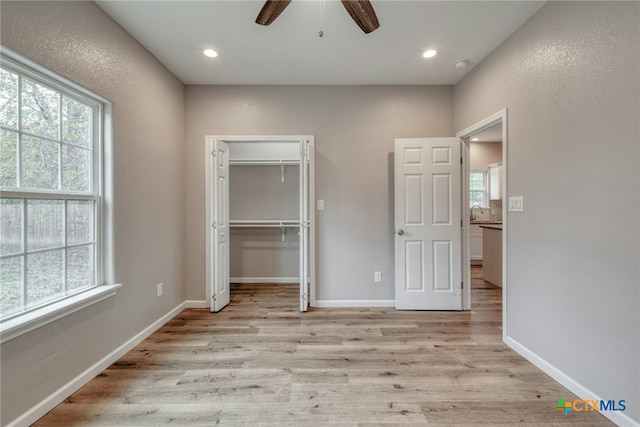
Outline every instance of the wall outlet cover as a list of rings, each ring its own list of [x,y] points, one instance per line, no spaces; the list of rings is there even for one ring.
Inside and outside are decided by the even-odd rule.
[[[509,212],[523,212],[524,210],[523,201],[523,197],[521,196],[513,196],[508,198],[508,208]]]

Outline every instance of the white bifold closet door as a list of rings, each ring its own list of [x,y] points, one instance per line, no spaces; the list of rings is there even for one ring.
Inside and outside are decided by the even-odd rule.
[[[309,259],[310,255],[309,240],[309,231],[310,227],[309,212],[309,164],[308,160],[309,152],[309,145],[307,141],[301,141],[300,146],[300,164],[299,168],[300,176],[299,182],[300,186],[300,227],[299,236],[300,240],[299,244],[300,266],[300,311],[305,312],[309,305]]]
[[[274,221],[254,221],[234,221],[229,218],[229,169],[230,165],[270,165],[274,166],[295,165],[299,167],[299,217],[289,225],[297,226],[299,237],[299,286],[300,294],[299,307],[300,311],[306,311],[310,303],[310,295],[314,284],[313,275],[313,212],[310,208],[310,204],[313,199],[313,137],[262,137],[226,136],[220,137],[206,136],[207,157],[206,168],[206,205],[207,217],[206,248],[207,269],[206,274],[207,294],[212,312],[220,311],[229,303],[230,297],[229,287],[230,279],[230,254],[229,249],[230,227],[239,226],[251,226],[260,227]]]
[[[212,209],[213,219],[211,226],[212,230],[212,256],[209,260],[213,265],[213,281],[215,285],[211,303],[211,312],[218,312],[228,304],[230,300],[229,281],[229,239],[230,235],[229,222],[229,156],[228,145],[220,140],[215,140],[212,152],[213,169],[212,186],[214,193]]]

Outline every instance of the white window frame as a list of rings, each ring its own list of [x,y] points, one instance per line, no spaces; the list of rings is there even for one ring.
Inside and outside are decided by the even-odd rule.
[[[488,175],[486,171],[482,170],[469,170],[469,207],[471,207],[475,204],[472,202],[471,193],[477,193],[482,192],[483,196],[483,202],[480,206],[483,208],[489,208],[488,191]],[[471,189],[471,185],[470,180],[472,173],[482,173],[483,177],[483,190],[475,190]]]
[[[98,156],[98,160],[94,162],[92,179],[95,190],[90,193],[69,194],[22,188],[5,188],[0,192],[1,197],[25,199],[39,198],[60,199],[80,199],[93,200],[96,204],[94,220],[95,234],[95,286],[54,300],[45,304],[10,315],[0,320],[0,343],[3,343],[98,302],[115,295],[121,285],[114,283],[113,262],[112,175],[112,136],[111,123],[112,105],[110,101],[53,72],[4,46],[0,46],[0,59],[2,66],[24,77],[76,99],[88,101],[95,106],[94,113],[99,118],[94,125],[94,151]]]

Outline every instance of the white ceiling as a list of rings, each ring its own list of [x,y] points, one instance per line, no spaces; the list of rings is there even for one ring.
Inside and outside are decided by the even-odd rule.
[[[476,140],[478,142],[502,142],[502,122],[499,122],[474,134],[470,135],[470,139]]]
[[[264,1],[240,0],[169,1],[164,0],[130,1],[98,0],[97,4],[139,41],[185,84],[455,84],[544,4],[540,1],[432,1],[372,0],[381,27],[367,36],[358,28],[338,0],[294,0],[271,26],[264,27],[254,23]],[[220,53],[216,59],[205,58],[201,51],[211,47]],[[433,59],[423,59],[421,53],[430,47],[440,53]],[[463,69],[454,67],[457,60],[467,60],[470,65]],[[318,36],[319,31],[325,32],[323,37]]]

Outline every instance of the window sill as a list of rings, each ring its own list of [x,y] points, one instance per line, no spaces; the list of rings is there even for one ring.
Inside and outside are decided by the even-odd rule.
[[[79,294],[58,302],[45,306],[41,308],[7,320],[0,322],[0,344],[8,341],[59,319],[110,297],[114,296],[122,285],[116,284],[114,285],[104,285]]]

